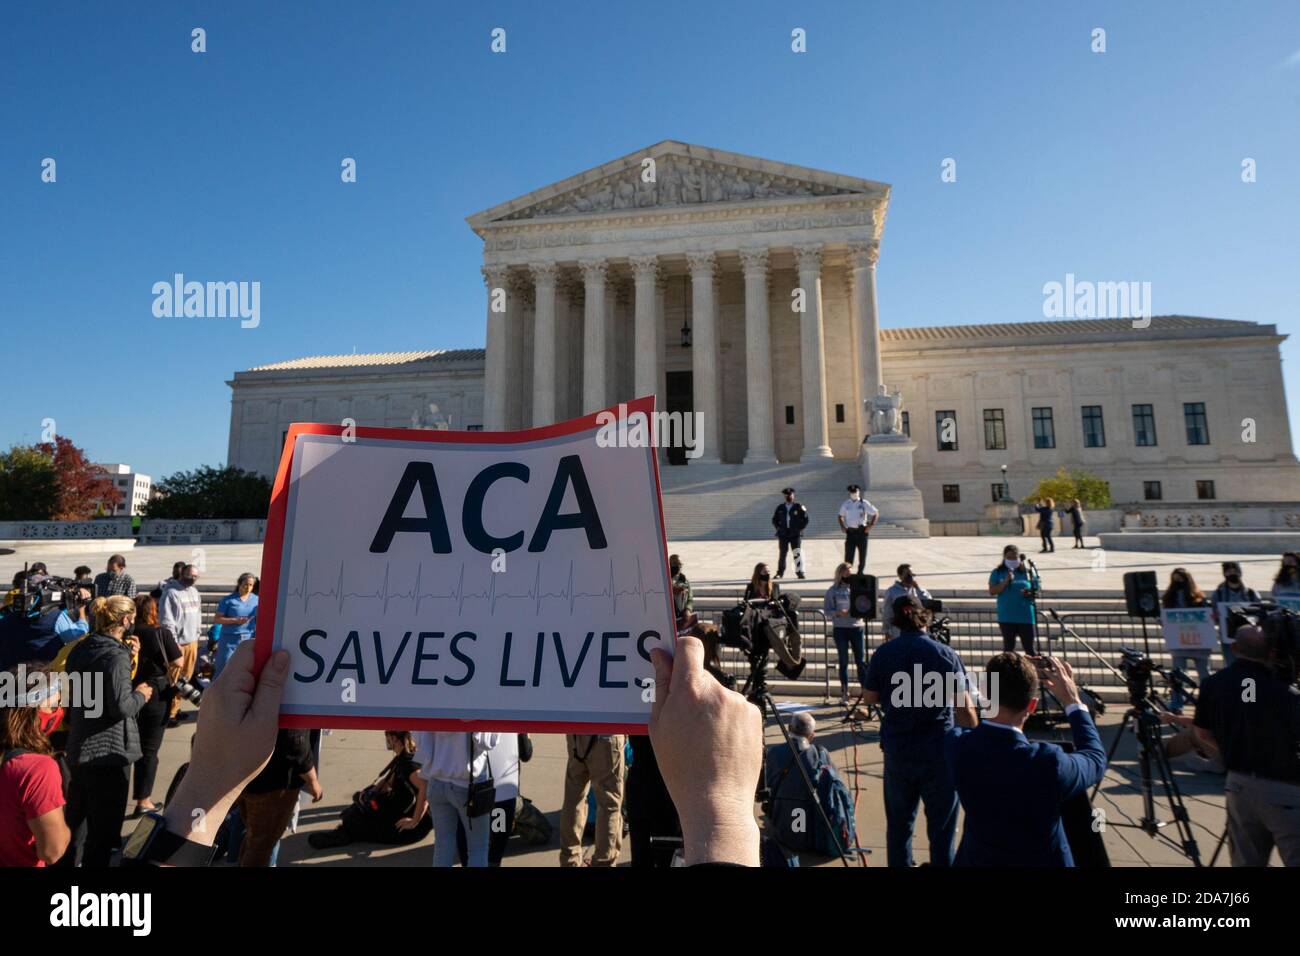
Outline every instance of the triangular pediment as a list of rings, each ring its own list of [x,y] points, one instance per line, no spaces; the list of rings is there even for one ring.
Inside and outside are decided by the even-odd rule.
[[[474,229],[496,223],[704,205],[709,204],[766,202],[791,198],[865,194],[887,200],[890,187],[886,184],[674,141],[664,141],[484,211],[467,219]]]

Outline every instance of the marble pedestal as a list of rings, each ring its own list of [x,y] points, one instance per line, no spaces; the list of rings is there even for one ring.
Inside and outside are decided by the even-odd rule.
[[[915,486],[913,474],[913,453],[916,445],[905,435],[892,436],[871,436],[861,444],[859,458],[863,479],[864,496],[879,510],[881,522],[903,528],[928,537],[929,523],[925,516],[922,494]]]
[[[980,534],[1020,536],[1024,533],[1024,523],[1017,503],[1013,501],[1003,501],[984,505],[980,528]]]

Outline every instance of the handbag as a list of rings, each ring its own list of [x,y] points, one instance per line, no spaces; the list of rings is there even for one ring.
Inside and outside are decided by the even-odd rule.
[[[490,756],[485,750],[486,778],[482,781],[476,781],[472,778],[473,752],[473,734],[467,734],[467,745],[471,778],[468,789],[466,808],[466,814],[470,819],[489,814],[497,802],[495,785],[490,764]]]

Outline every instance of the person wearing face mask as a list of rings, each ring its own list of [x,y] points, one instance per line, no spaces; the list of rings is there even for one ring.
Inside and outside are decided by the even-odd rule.
[[[683,565],[679,556],[674,554],[669,557],[670,582],[673,596],[676,624],[679,631],[685,626],[693,612],[693,594],[689,580],[682,570]]]
[[[845,533],[845,544],[844,561],[851,565],[857,553],[857,574],[863,573],[866,560],[869,535],[871,529],[879,518],[879,511],[868,501],[862,498],[859,485],[852,484],[846,487],[850,497],[842,504],[838,516],[839,525]]]
[[[1211,600],[1213,607],[1213,614],[1220,630],[1220,636],[1225,666],[1230,664],[1236,659],[1231,646],[1235,640],[1235,633],[1240,624],[1227,618],[1220,607],[1224,604],[1243,604],[1256,603],[1261,600],[1260,595],[1255,590],[1244,585],[1241,568],[1237,561],[1222,562],[1224,580],[1214,591]]]
[[[17,669],[10,670],[3,676],[18,685],[25,673],[28,686],[19,688],[19,696],[8,706],[0,706],[0,867],[44,867],[53,864],[63,856],[71,840],[71,833],[65,821],[62,774],[49,738],[63,715],[57,685],[40,665],[28,664],[21,674]],[[33,689],[33,676],[40,676]]]
[[[782,490],[784,502],[776,507],[772,520],[780,546],[776,579],[782,578],[785,572],[787,551],[792,551],[796,576],[801,579],[806,577],[801,545],[801,537],[809,522],[809,518],[806,508],[795,500],[795,488],[787,487]]]
[[[897,580],[885,593],[881,603],[881,613],[882,631],[886,640],[898,636],[900,630],[893,620],[893,607],[898,598],[905,596],[913,596],[924,602],[932,599],[931,593],[921,586],[915,577],[909,564],[903,563],[896,568]]]
[[[776,636],[771,642],[771,650],[775,652],[778,660],[777,670],[791,680],[799,678],[807,665],[801,651],[801,638],[797,628],[797,616],[791,603],[780,593],[780,586],[773,581],[769,567],[760,561],[755,567],[750,581],[745,590],[743,600],[746,604],[755,603],[778,607],[787,624],[784,640]]]
[[[132,653],[127,641],[135,625],[137,609],[132,599],[117,595],[102,600],[96,609],[94,630],[77,644],[67,658],[67,673],[80,675],[80,687],[97,689],[69,707],[67,757],[73,771],[68,795],[67,820],[82,854],[83,866],[106,868],[119,845],[129,791],[131,766],[142,756],[137,715],[155,694],[149,682],[135,684],[132,675]],[[84,836],[78,831],[85,824]]]
[[[258,606],[259,598],[253,591],[258,579],[254,574],[247,572],[238,577],[236,591],[228,595],[219,603],[214,619],[215,623],[222,626],[213,661],[213,678],[217,677],[239,644],[253,636],[253,616]]]
[[[1175,609],[1201,607],[1207,603],[1205,597],[1186,569],[1179,566],[1170,573],[1169,585],[1162,598],[1162,607]],[[1198,683],[1203,682],[1210,674],[1209,664],[1210,650],[1193,649],[1181,651],[1172,657],[1172,667],[1188,671],[1191,667],[1195,667]],[[1178,684],[1172,690],[1169,703],[1169,711],[1181,714],[1185,701],[1182,685]]]
[[[182,658],[176,678],[192,679],[197,664],[202,617],[201,597],[196,586],[200,574],[193,564],[182,565],[179,578],[174,586],[164,587],[159,605],[159,625],[171,631],[182,652]],[[180,718],[181,697],[177,696],[172,699],[169,709],[169,726],[173,726]]]
[[[836,569],[833,584],[826,592],[824,600],[824,611],[833,623],[833,638],[837,650],[839,679],[841,688],[840,703],[844,707],[848,702],[848,654],[851,647],[861,690],[865,688],[866,667],[865,660],[865,621],[853,611],[849,581],[851,569],[847,563],[841,563]]]
[[[1300,552],[1291,551],[1283,554],[1279,571],[1275,577],[1271,591],[1271,595],[1274,601],[1281,603],[1279,599],[1300,599]],[[1294,607],[1294,601],[1286,602]]]
[[[988,586],[989,595],[997,597],[997,620],[1003,639],[1004,653],[1013,652],[1018,637],[1027,654],[1035,655],[1036,595],[1039,584],[1037,571],[1020,553],[1016,545],[1007,545],[1003,552],[1003,561],[991,573]]]

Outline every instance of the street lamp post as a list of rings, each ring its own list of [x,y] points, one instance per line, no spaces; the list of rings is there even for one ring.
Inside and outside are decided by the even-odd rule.
[[[1011,501],[1008,474],[1008,465],[1001,465],[1002,481],[1002,496],[1004,501]]]

